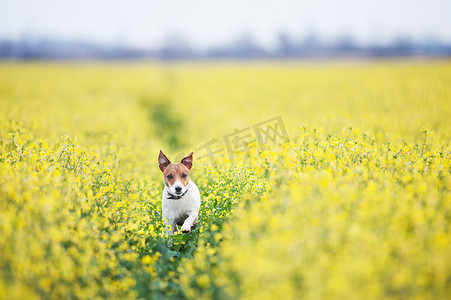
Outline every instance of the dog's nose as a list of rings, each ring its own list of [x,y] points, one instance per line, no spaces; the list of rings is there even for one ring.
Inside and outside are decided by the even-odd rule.
[[[176,193],[181,193],[182,189],[183,188],[178,186],[176,187],[175,188]]]

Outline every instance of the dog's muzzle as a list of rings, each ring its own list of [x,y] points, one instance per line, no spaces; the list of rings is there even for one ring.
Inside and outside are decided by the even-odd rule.
[[[168,190],[167,193],[167,199],[176,200],[180,199],[187,193],[189,189],[189,185],[188,185],[185,192],[184,193],[179,195],[175,195],[171,193]]]

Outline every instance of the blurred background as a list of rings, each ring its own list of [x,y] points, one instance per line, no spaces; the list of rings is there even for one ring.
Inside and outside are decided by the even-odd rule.
[[[421,56],[451,56],[451,1],[440,0],[418,1],[401,0],[391,1],[387,0],[301,1],[284,0],[246,1],[231,0],[222,2],[202,0],[184,1],[105,0],[91,1],[45,0],[37,1],[15,0],[0,0],[0,58],[8,59],[203,59],[230,58],[234,59],[263,58],[382,57]]]

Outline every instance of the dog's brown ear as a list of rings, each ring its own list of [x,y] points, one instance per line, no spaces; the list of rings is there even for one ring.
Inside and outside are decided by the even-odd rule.
[[[181,162],[183,164],[189,169],[191,169],[193,161],[193,157],[192,157],[194,152],[191,152],[190,154],[182,159]]]
[[[163,172],[166,167],[171,163],[168,159],[163,153],[160,149],[159,158],[158,156],[159,167],[162,172]]]

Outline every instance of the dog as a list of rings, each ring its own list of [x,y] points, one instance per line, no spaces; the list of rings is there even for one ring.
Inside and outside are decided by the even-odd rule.
[[[199,189],[194,182],[190,180],[189,174],[193,164],[193,152],[182,159],[180,163],[171,163],[160,149],[158,160],[160,169],[163,173],[165,185],[162,196],[162,210],[163,220],[166,229],[166,233],[171,235],[178,232],[178,225],[183,233],[189,233],[196,227],[198,219],[198,214],[201,202]]]

